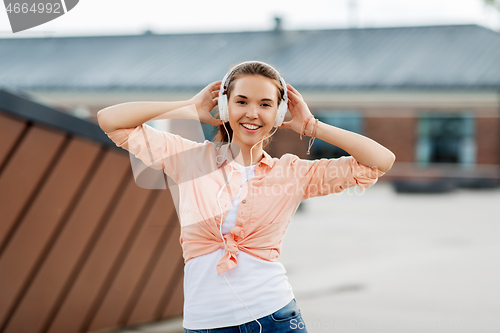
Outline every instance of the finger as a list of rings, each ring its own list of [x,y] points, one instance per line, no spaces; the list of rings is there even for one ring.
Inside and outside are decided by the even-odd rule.
[[[293,94],[299,98],[302,99],[302,96],[301,95],[297,90],[293,89],[292,91],[292,95]]]
[[[290,92],[289,96],[293,97],[291,99],[294,104],[296,104],[303,98],[300,96],[301,95],[295,92],[291,91]]]
[[[211,91],[220,89],[221,83],[220,81],[216,81],[209,85],[209,90],[211,90]]]
[[[290,128],[290,121],[286,122],[283,122],[281,126],[279,127],[282,128]]]
[[[294,87],[289,84],[291,89],[290,90],[297,95],[301,97],[301,95]]]
[[[212,117],[212,124],[213,126],[217,126],[222,125],[223,121],[220,119],[215,119],[217,118]]]

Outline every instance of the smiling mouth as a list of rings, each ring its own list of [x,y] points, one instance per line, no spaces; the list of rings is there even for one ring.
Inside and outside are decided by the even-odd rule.
[[[260,126],[255,129],[250,129],[244,126],[242,125],[244,124],[240,124],[243,128],[244,130],[248,132],[253,133],[259,130],[262,126]]]

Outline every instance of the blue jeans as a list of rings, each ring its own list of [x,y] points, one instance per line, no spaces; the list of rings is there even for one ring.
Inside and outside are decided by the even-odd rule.
[[[307,331],[298,306],[295,299],[292,299],[287,305],[267,316],[257,319],[262,326],[262,333],[307,333]],[[219,328],[205,329],[197,329],[193,330],[184,328],[184,333],[260,333],[260,325],[254,320],[244,323],[244,324]]]

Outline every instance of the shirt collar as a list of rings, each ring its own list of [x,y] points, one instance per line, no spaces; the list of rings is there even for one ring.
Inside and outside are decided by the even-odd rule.
[[[263,157],[259,163],[260,163],[264,164],[268,166],[272,166],[272,158],[264,149],[263,152]],[[227,160],[225,159],[221,159],[221,158],[215,163],[217,163],[217,167],[219,167]],[[219,149],[218,154],[224,155],[223,154],[226,149],[227,148],[222,148],[224,149]]]

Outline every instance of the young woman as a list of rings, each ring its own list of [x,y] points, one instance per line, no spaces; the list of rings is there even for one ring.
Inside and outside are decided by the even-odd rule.
[[[234,66],[222,81],[213,82],[188,101],[174,102],[133,102],[116,105],[99,111],[98,116],[99,125],[115,143],[140,159],[148,166],[162,170],[178,184],[180,193],[179,218],[181,225],[180,241],[185,261],[184,284],[184,332],[216,332],[220,333],[259,332],[307,332],[284,267],[277,259],[286,230],[300,202],[307,198],[340,192],[349,187],[357,186],[363,190],[373,185],[394,163],[395,155],[385,147],[364,136],[323,123],[314,118],[300,93],[291,84],[286,84],[275,69],[266,63],[251,61]],[[264,150],[272,134],[279,128],[290,129],[304,136],[316,137],[344,149],[352,156],[331,159],[306,160],[288,153],[278,158],[272,157]],[[214,141],[195,142],[174,134],[157,130],[143,123],[159,118],[177,118],[196,119],[218,127]],[[226,122],[210,116],[210,111],[219,104],[219,113]],[[288,109],[293,119],[286,122],[281,118]]]

